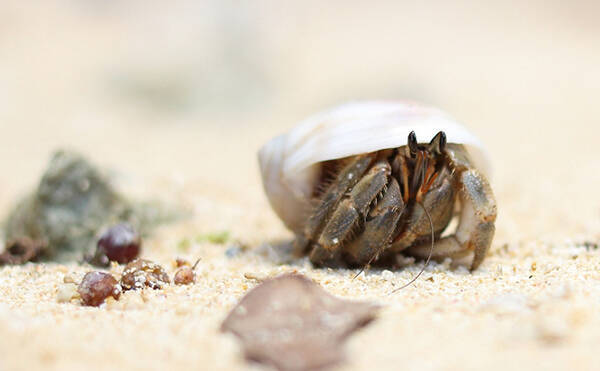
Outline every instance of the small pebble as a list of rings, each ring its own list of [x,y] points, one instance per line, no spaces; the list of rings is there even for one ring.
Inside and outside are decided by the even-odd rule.
[[[260,283],[261,282],[265,281],[270,276],[267,274],[257,274],[250,272],[245,272],[244,274],[244,278],[249,280],[253,280]]]
[[[106,256],[109,261],[115,261],[121,264],[129,263],[139,255],[141,247],[141,239],[139,235],[132,226],[124,223],[120,223],[110,228],[102,234],[97,244],[97,254]]]
[[[78,297],[79,295],[77,288],[77,285],[73,283],[66,283],[59,285],[57,295],[57,302],[62,303],[70,302],[72,299]]]
[[[394,279],[394,275],[391,271],[387,270],[384,270],[381,275],[384,280],[389,281],[393,280]]]
[[[175,266],[178,268],[185,266],[189,266],[191,265],[190,262],[185,259],[177,257],[175,261]]]
[[[227,248],[225,252],[226,257],[231,258],[232,258],[238,255],[242,252],[242,249],[240,247],[236,246],[232,246],[232,247]]]
[[[121,293],[121,288],[116,279],[111,275],[107,273],[96,271],[88,272],[83,278],[77,290],[81,298],[83,304],[87,306],[98,306],[102,304],[107,297],[111,296],[116,299],[118,299]]]
[[[161,289],[164,284],[168,284],[170,281],[168,275],[163,268],[163,267],[151,261],[143,259],[136,259],[128,264],[125,268],[120,283],[124,290],[135,290],[147,287],[154,289]]]
[[[178,285],[185,285],[193,283],[195,279],[195,275],[191,267],[183,267],[178,270],[175,274],[174,279],[174,283]]]
[[[194,270],[200,260],[198,259],[195,264],[191,267],[189,266],[185,266],[179,269],[175,274],[174,279],[174,283],[178,285],[186,285],[191,284],[195,282],[195,275]]]

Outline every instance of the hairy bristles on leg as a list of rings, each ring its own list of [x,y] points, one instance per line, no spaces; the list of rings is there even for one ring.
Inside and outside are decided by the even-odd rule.
[[[350,159],[340,159],[336,160],[332,160],[322,163],[320,171],[319,180],[315,186],[312,193],[314,202],[318,202],[321,198],[335,181],[337,177],[340,172],[345,166],[351,162]]]
[[[362,266],[359,272],[354,276],[352,280],[356,279],[361,273],[365,271],[366,268],[370,266],[373,261],[378,258],[379,254],[385,250],[391,243],[391,238],[387,241],[378,249],[375,252],[369,259],[366,264]],[[388,185],[386,184],[382,189],[382,190],[378,195],[371,203],[369,207],[369,212],[365,214],[365,222],[362,224],[365,224],[367,216],[377,207],[378,203],[383,200],[385,196],[388,191]],[[395,184],[397,189],[398,187],[396,182],[394,179]],[[360,229],[364,229],[362,225]],[[399,210],[395,207],[394,208],[395,210]]]
[[[335,181],[336,179],[335,174],[328,174],[322,176],[319,182],[314,188],[313,193],[313,197],[314,195],[313,201],[319,201],[320,197],[326,192]]]
[[[390,292],[389,295],[390,295],[409,286],[415,282],[420,276],[424,271],[428,265],[432,255],[435,242],[435,236],[433,222],[429,212],[421,203],[418,203],[423,209],[429,221],[431,230],[431,245],[429,254],[422,268],[416,276],[404,285]]]

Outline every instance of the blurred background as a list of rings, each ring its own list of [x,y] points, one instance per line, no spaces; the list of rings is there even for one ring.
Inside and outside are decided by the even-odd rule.
[[[488,145],[495,171],[493,177],[500,206],[498,237],[500,242],[517,238],[581,234],[598,236],[600,213],[597,135],[600,115],[600,3],[592,0],[566,1],[328,1],[277,2],[273,1],[170,1],[166,2],[86,0],[42,1],[2,0],[0,7],[0,208],[3,213],[36,182],[54,149],[65,147],[81,151],[97,163],[144,180],[136,188],[141,192],[187,187],[189,192],[242,205],[264,205],[255,154],[264,142],[314,112],[353,99],[413,99],[442,108],[469,127]]]

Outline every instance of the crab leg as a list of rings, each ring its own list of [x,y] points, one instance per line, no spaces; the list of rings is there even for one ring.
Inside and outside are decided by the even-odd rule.
[[[373,156],[369,155],[357,156],[340,171],[335,180],[320,201],[317,207],[309,218],[304,228],[304,233],[298,235],[295,241],[294,250],[300,254],[304,253],[310,246],[311,241],[319,236],[327,221],[346,192],[359,182],[363,175],[369,168],[373,160]]]
[[[392,235],[396,228],[398,222],[405,209],[405,205],[403,201],[399,186],[395,178],[391,178],[384,196],[374,209],[370,211],[365,226],[364,232],[344,249],[356,264],[367,264],[371,261],[377,259],[378,255],[388,247],[391,241]]]
[[[439,185],[431,189],[423,198],[422,207],[415,205],[408,219],[405,220],[405,224],[400,234],[396,236],[392,244],[391,249],[397,252],[405,249],[414,244],[422,236],[426,236],[426,240],[430,242],[431,230],[430,224],[424,209],[428,210],[433,222],[435,235],[438,235],[445,228],[452,217],[455,194],[454,189],[449,179],[444,174],[439,178]],[[427,254],[430,249],[430,244],[427,244]]]
[[[352,229],[359,221],[364,220],[371,204],[382,191],[386,185],[391,172],[391,167],[387,161],[381,160],[374,165],[359,181],[345,198],[339,203],[318,239],[317,243],[313,248],[310,257],[312,261],[318,264],[330,258],[337,251]]]
[[[495,229],[494,223],[496,218],[497,210],[494,196],[487,180],[476,170],[471,168],[462,172],[459,176],[460,194],[462,205],[462,211],[460,217],[460,222],[455,233],[436,241],[433,252],[432,258],[442,258],[449,257],[458,259],[472,253],[473,257],[470,269],[474,270],[481,264],[491,244]],[[407,253],[424,258],[430,253],[428,244],[423,245],[406,249]]]

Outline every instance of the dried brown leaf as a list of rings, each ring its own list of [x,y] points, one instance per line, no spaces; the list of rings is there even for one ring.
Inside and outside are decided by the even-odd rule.
[[[269,279],[249,292],[232,310],[222,324],[222,330],[232,332],[240,338],[243,344],[246,357],[250,360],[270,364],[283,371],[312,370],[321,369],[335,364],[343,359],[342,344],[351,333],[373,320],[378,307],[369,303],[353,302],[339,299],[329,294],[318,285],[304,276],[293,274],[286,274],[273,279]]]

